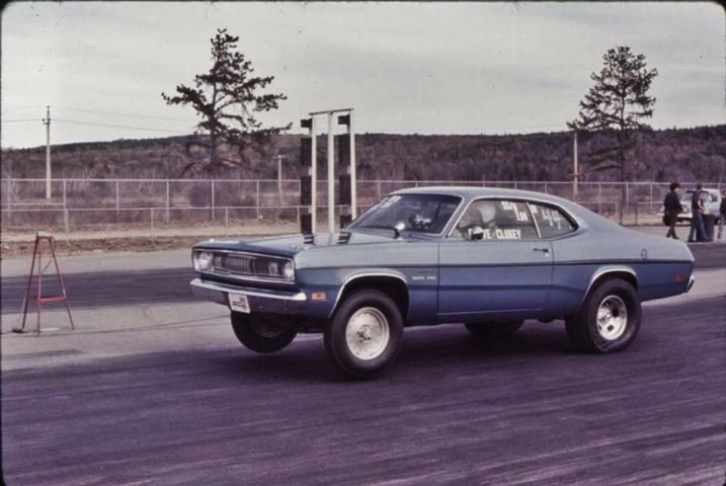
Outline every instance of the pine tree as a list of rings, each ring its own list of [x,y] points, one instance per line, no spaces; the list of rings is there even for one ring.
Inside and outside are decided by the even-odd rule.
[[[591,78],[595,83],[580,103],[580,112],[577,119],[567,124],[570,128],[586,135],[598,132],[614,136],[616,145],[607,145],[583,156],[583,161],[590,170],[597,171],[611,169],[620,169],[620,183],[628,181],[628,151],[634,148],[639,133],[651,127],[643,121],[653,116],[653,109],[656,99],[648,95],[652,82],[658,74],[657,69],[648,69],[644,55],[632,53],[628,46],[618,46],[603,55],[603,67],[599,73],[592,73]],[[625,186],[623,185],[623,202],[625,202]]]
[[[239,38],[228,34],[226,29],[219,29],[211,41],[211,52],[212,66],[209,72],[195,76],[193,87],[178,84],[175,96],[161,95],[168,105],[190,105],[202,118],[197,127],[197,134],[207,137],[196,137],[187,143],[186,148],[188,152],[194,147],[200,147],[208,152],[210,158],[191,161],[184,169],[183,174],[196,165],[202,165],[207,172],[216,175],[224,168],[250,166],[253,152],[266,159],[272,144],[272,137],[291,126],[263,128],[261,123],[255,118],[255,114],[277,109],[279,101],[287,99],[284,94],[261,94],[260,90],[265,89],[274,80],[274,76],[260,77],[255,75],[251,62],[241,53],[236,50]],[[227,149],[223,154],[222,147]]]

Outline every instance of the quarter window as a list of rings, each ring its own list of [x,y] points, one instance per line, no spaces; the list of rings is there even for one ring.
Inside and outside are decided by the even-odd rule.
[[[536,228],[527,207],[526,203],[518,201],[487,199],[473,202],[457,224],[452,236],[470,239],[494,240],[496,241],[529,240],[538,238]],[[475,234],[479,234],[476,238],[471,237]]]
[[[537,224],[542,238],[554,238],[574,231],[576,227],[564,213],[558,209],[553,207],[534,203],[529,203],[530,211]]]

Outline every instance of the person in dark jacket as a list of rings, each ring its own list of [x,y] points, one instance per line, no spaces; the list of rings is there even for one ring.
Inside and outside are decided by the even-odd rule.
[[[707,240],[705,233],[703,218],[703,214],[705,210],[702,191],[703,185],[698,183],[692,197],[691,202],[692,217],[691,220],[691,226],[688,239],[688,242],[694,242],[696,241],[703,242]]]
[[[668,231],[666,234],[666,238],[672,238],[676,240],[678,239],[678,235],[676,235],[676,221],[678,220],[678,216],[683,209],[681,205],[681,199],[678,195],[678,191],[681,189],[681,185],[676,182],[671,182],[671,189],[663,201],[663,205],[665,218],[665,222],[668,226]]]
[[[682,207],[679,195],[680,185],[677,181],[670,184],[670,192],[665,196],[664,203],[664,214],[666,218],[666,223],[669,227],[666,237],[668,238],[679,239],[676,233],[675,228],[678,216],[682,211]]]
[[[723,189],[721,196],[721,200],[719,212],[719,222],[718,239],[722,238],[723,227],[725,223],[726,217],[726,189]]]

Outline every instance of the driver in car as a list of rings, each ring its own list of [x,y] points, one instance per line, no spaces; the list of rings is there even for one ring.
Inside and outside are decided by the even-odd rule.
[[[492,235],[497,227],[496,221],[497,211],[497,201],[482,201],[475,205],[466,212],[458,226],[459,230],[464,237],[470,239],[482,239],[487,234]]]

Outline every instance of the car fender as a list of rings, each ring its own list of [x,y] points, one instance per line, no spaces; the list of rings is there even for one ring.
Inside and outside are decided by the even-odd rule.
[[[611,274],[626,274],[631,275],[635,285],[633,286],[637,289],[638,277],[636,271],[632,268],[626,265],[620,264],[615,265],[605,265],[598,268],[593,274],[590,280],[587,288],[578,307],[578,311],[581,308],[591,291],[594,289],[595,285],[605,277]]]
[[[328,317],[332,317],[340,304],[343,295],[348,287],[357,280],[364,278],[391,278],[399,280],[406,286],[408,292],[408,283],[405,275],[399,271],[393,269],[381,268],[368,268],[366,269],[357,269],[350,272],[345,276],[339,288],[332,308]]]

